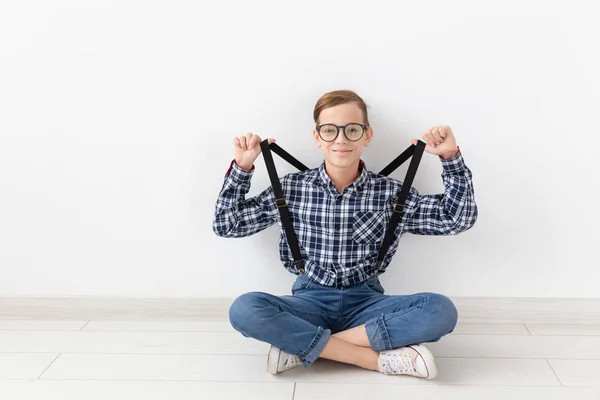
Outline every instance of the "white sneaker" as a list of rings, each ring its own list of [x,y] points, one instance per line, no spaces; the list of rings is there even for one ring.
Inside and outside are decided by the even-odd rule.
[[[432,353],[423,345],[416,345],[390,350],[379,352],[378,365],[379,371],[385,374],[389,374],[408,375],[428,379],[434,378],[437,374],[437,367]]]
[[[271,345],[268,356],[267,365],[267,371],[274,375],[280,373],[298,366],[303,365],[301,361],[298,356],[289,354],[276,347]]]

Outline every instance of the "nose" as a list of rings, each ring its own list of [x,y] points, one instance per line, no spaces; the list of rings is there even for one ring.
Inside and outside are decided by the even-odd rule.
[[[345,129],[341,127],[337,127],[338,131],[338,134],[335,140],[335,143],[347,143],[348,141],[348,140],[345,135],[344,130]]]

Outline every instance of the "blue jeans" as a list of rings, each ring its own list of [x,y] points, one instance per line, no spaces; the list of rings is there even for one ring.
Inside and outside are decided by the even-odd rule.
[[[259,292],[252,292],[241,295],[232,304],[229,311],[231,325],[246,337],[250,337],[273,345],[290,354],[297,355],[306,367],[314,362],[325,347],[331,334],[343,331],[364,324],[371,348],[375,351],[388,350],[426,342],[436,342],[443,336],[453,331],[457,321],[457,311],[451,300],[441,294],[425,293],[392,296],[384,295],[384,289],[375,275],[358,285],[347,288],[338,288],[319,285],[304,275],[299,275],[292,287],[292,296],[276,296]]]

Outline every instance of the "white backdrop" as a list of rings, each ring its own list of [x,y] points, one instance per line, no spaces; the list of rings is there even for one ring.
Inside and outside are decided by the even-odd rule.
[[[249,131],[271,138],[312,168],[323,160],[311,137],[313,106],[322,93],[337,89],[353,89],[368,102],[375,138],[362,156],[370,169],[378,171],[409,145],[412,138],[435,125],[451,125],[468,166],[472,169],[480,215],[474,229],[455,237],[404,236],[395,259],[381,281],[390,293],[437,291],[451,296],[600,297],[600,270],[596,230],[600,223],[598,209],[598,166],[600,90],[598,40],[600,32],[591,2],[506,1],[502,2],[454,1],[151,1],[14,1],[0,0],[0,296],[232,297],[251,289],[286,294],[294,278],[279,263],[276,226],[244,240],[215,237],[211,225],[215,202],[232,155],[232,137]],[[441,166],[435,156],[425,155],[414,186],[424,194],[442,191]],[[269,186],[262,158],[258,160],[250,196]],[[276,157],[280,175],[295,170]],[[404,167],[391,175],[403,180]]]

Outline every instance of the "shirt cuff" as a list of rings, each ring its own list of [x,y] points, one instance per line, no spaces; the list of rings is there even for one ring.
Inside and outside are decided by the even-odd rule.
[[[444,172],[459,172],[465,169],[465,165],[464,160],[461,152],[459,147],[458,153],[454,157],[445,159],[440,157],[440,158]]]
[[[226,175],[228,175],[230,179],[237,181],[246,181],[250,179],[253,175],[255,168],[254,164],[251,170],[247,170],[240,167],[236,164],[235,160],[232,160],[228,170],[227,169]]]

